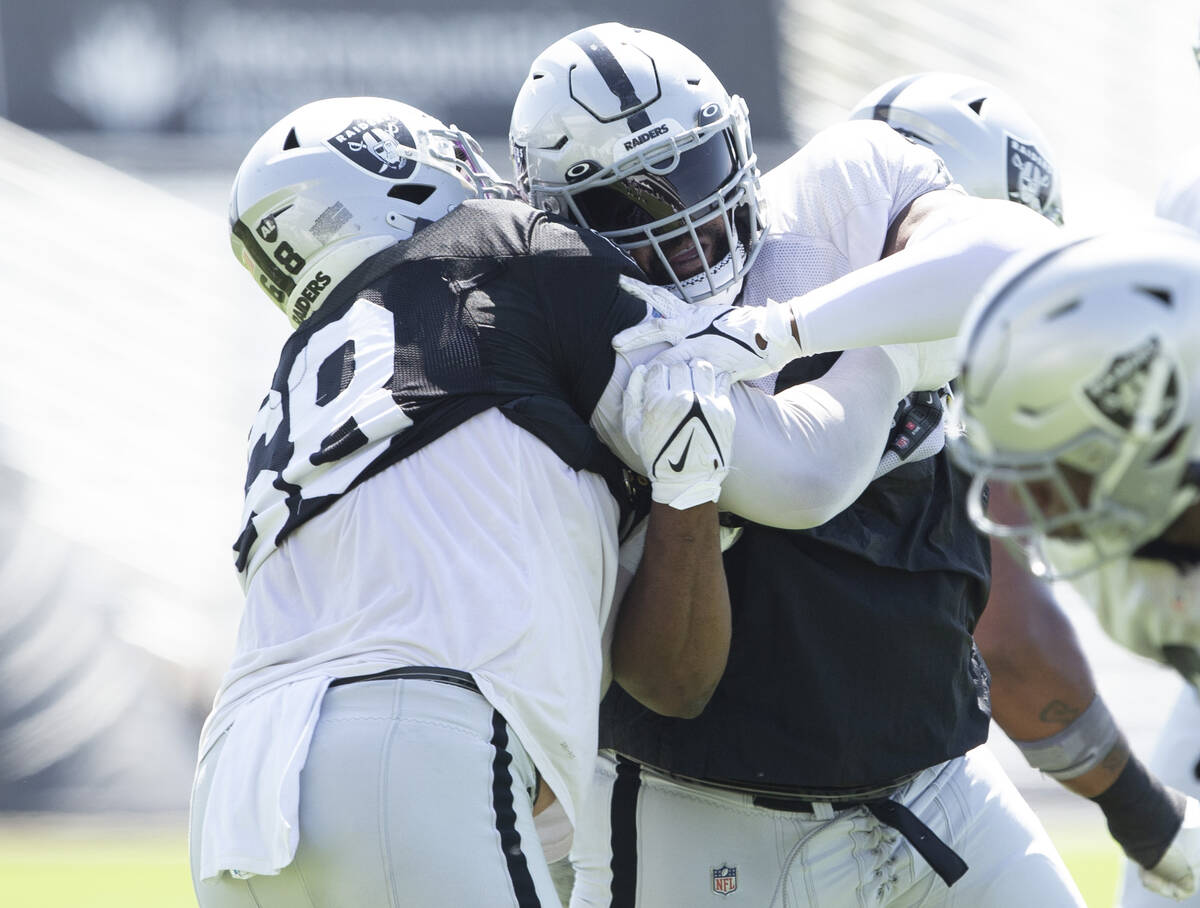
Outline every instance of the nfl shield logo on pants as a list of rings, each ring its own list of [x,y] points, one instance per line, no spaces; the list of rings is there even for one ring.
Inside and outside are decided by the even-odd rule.
[[[737,890],[737,870],[735,866],[724,865],[720,867],[712,869],[712,888],[715,893],[723,894],[729,894]]]

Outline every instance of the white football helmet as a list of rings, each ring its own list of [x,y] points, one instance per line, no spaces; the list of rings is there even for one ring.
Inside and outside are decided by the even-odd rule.
[[[509,138],[519,187],[531,203],[596,231],[627,251],[649,249],[650,280],[668,286],[689,302],[732,301],[757,254],[764,229],[761,192],[745,102],[727,92],[712,71],[691,51],[663,35],[609,22],[577,31],[551,45],[536,58],[514,104]]]
[[[515,188],[501,180],[483,158],[478,144],[469,135],[399,101],[362,97],[320,100],[304,105],[277,122],[254,144],[236,174],[230,200],[231,243],[236,256],[296,327],[316,311],[335,285],[368,257],[411,236],[421,224],[436,220],[469,198],[515,196]]]
[[[855,105],[850,118],[881,120],[911,140],[927,146],[941,157],[953,178],[972,196],[1018,201],[1058,223],[1062,223],[1061,189],[1054,157],[1045,136],[1019,104],[1009,96],[988,83],[966,76],[935,71],[896,78],[873,90]]]
[[[967,314],[960,335],[962,374],[951,416],[960,418],[964,433],[950,441],[951,454],[973,475],[967,510],[979,529],[1024,548],[1036,573],[1051,577],[1072,576],[1129,553],[1161,534],[1197,498],[1200,460],[1200,236],[1161,221],[1150,227],[1072,240],[1052,249],[1018,256],[993,277]],[[987,482],[1009,485],[1025,513],[1023,521],[1001,524],[985,515]],[[1074,552],[1066,569],[1046,563],[1044,552],[1048,540],[1065,541]]]

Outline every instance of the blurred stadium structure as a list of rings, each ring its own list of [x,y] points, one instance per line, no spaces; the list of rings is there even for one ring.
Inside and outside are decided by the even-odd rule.
[[[230,648],[240,600],[229,549],[239,512],[245,434],[288,326],[241,272],[228,251],[224,214],[226,190],[242,153],[262,130],[286,111],[314,97],[356,93],[398,96],[475,132],[501,166],[509,105],[533,55],[562,34],[595,21],[596,11],[579,1],[519,0],[503,12],[482,0],[442,0],[436,14],[411,0],[360,0],[337,9],[309,0],[113,2],[0,0],[0,115],[0,237],[4,324],[0,340],[0,810],[184,809],[196,735]],[[1200,81],[1189,53],[1200,13],[1193,0],[1161,0],[1131,10],[1127,0],[1015,0],[999,6],[947,0],[749,0],[739,3],[613,0],[602,15],[670,33],[707,58],[728,87],[748,97],[761,161],[769,168],[818,129],[841,119],[864,92],[895,75],[933,68],[960,71],[993,81],[1021,99],[1055,144],[1064,173],[1067,221],[1095,227],[1150,213],[1155,190],[1173,162],[1200,142]],[[1144,755],[1178,685],[1173,676],[1117,650],[1073,604],[1109,702]],[[998,733],[996,747],[1020,785],[1037,801],[1058,790],[1032,773]]]

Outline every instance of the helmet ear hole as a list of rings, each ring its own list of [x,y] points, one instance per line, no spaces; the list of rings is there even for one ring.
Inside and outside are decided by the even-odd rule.
[[[294,127],[288,133],[283,144],[283,150],[289,150],[297,148],[300,146]]]
[[[399,184],[391,187],[387,193],[389,197],[417,205],[423,204],[436,190],[434,186],[422,184]]]
[[[970,103],[967,106],[971,109],[978,115],[982,115],[982,107],[987,98],[981,97]]]

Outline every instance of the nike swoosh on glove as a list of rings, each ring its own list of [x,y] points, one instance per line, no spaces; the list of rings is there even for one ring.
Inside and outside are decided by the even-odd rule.
[[[684,303],[664,288],[622,278],[622,288],[646,301],[652,312],[652,317],[617,334],[613,340],[613,348],[621,354],[657,343],[669,343],[672,347],[656,356],[652,362],[668,365],[693,360],[703,360],[712,364],[717,371],[729,374],[731,381],[747,380],[775,373],[796,358],[805,355],[798,334],[799,328],[790,302],[778,303],[769,300],[766,305],[749,307],[698,306]]]
[[[1152,869],[1139,868],[1140,881],[1147,890],[1176,900],[1182,900],[1195,894],[1200,876],[1200,803],[1195,798],[1187,797],[1182,825],[1161,860]]]
[[[631,375],[624,395],[622,421],[627,440],[642,459],[644,472],[650,480],[652,499],[681,510],[719,499],[721,482],[728,472],[735,418],[729,395],[730,377],[706,362],[697,360],[689,363],[639,365]]]

